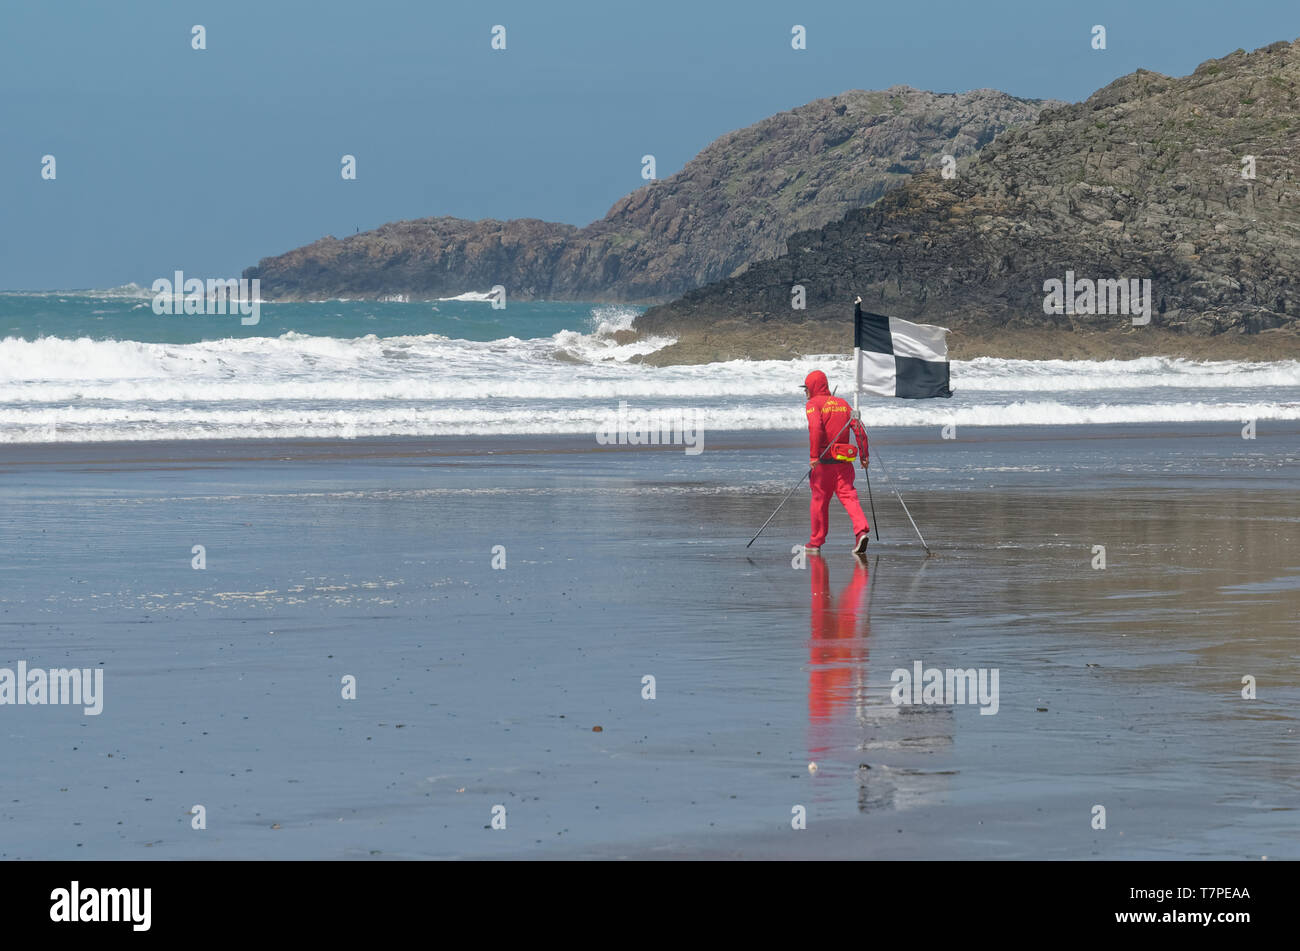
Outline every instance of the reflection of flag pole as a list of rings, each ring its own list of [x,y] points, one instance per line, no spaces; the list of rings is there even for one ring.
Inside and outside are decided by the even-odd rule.
[[[866,722],[867,692],[869,687],[864,679],[865,665],[865,658],[863,663],[855,665],[856,679],[855,704],[857,721],[861,724]],[[867,611],[865,627],[870,631],[870,617],[874,591],[875,575],[873,569],[868,569],[863,558],[863,568],[869,571],[869,579],[867,593]],[[879,558],[877,554],[876,561],[878,567]],[[864,659],[866,650],[864,645]]]

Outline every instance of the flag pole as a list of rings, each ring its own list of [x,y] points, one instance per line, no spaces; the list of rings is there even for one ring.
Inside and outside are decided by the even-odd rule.
[[[854,410],[851,418],[860,419],[859,407],[862,371],[861,354],[861,299],[860,295],[855,299],[854,326],[855,389]],[[877,456],[881,462],[882,472],[912,525],[928,557],[932,557],[934,553],[927,544],[901,495],[893,485],[893,481],[884,470],[883,457]],[[875,516],[874,502],[871,498],[873,521]],[[871,497],[869,474],[867,478],[870,499]],[[876,534],[879,542],[879,533],[877,525]],[[949,392],[943,395],[952,395]]]
[[[853,418],[860,421],[860,404],[862,369],[860,347],[854,346],[855,378],[854,405]],[[869,499],[872,515],[872,526],[875,531],[877,543],[880,542],[879,530],[868,468],[864,466],[863,471],[867,483]],[[855,338],[856,336],[856,313],[855,315]],[[867,451],[868,457],[869,464],[869,451]]]
[[[862,362],[857,322],[859,318],[861,299],[859,295],[855,301],[854,328],[854,353],[855,381],[853,411],[852,418],[860,421],[860,405],[862,374]],[[876,541],[880,542],[878,522],[874,505],[874,499],[870,484],[869,469],[864,467],[863,471],[867,482],[869,501],[872,513],[872,525],[875,529]]]

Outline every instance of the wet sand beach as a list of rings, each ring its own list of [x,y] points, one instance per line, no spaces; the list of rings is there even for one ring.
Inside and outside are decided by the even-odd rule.
[[[774,857],[899,858],[1298,858],[1300,662],[1296,638],[1300,607],[1300,426],[1262,420],[1252,441],[1234,423],[963,429],[946,441],[937,428],[875,430],[871,479],[881,535],[863,565],[849,554],[848,518],[832,508],[832,536],[821,558],[791,552],[807,538],[807,489],[800,489],[752,548],[744,545],[801,472],[799,432],[709,433],[699,456],[675,447],[602,447],[578,437],[13,445],[0,449],[0,666],[103,668],[103,713],[53,705],[0,705],[2,859]],[[997,671],[997,704],[893,703],[893,671],[925,668]],[[890,489],[901,491],[935,555],[927,559]],[[206,829],[192,829],[193,805],[205,806]],[[492,829],[494,806],[505,806],[505,829]]]

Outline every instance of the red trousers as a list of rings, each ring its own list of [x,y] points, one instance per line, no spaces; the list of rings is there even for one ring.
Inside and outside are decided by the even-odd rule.
[[[855,536],[869,530],[869,523],[861,507],[854,485],[854,472],[852,463],[822,463],[814,467],[810,476],[811,496],[810,514],[811,520],[811,535],[808,543],[809,547],[820,547],[827,538],[829,505],[832,495],[838,497],[851,519]]]

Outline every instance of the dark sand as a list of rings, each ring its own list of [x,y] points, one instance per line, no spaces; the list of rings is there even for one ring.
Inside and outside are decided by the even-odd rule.
[[[945,442],[936,430],[877,430],[876,446],[937,556],[924,558],[877,462],[871,474],[883,537],[864,570],[848,553],[847,518],[834,509],[826,556],[792,568],[791,546],[806,540],[806,490],[801,490],[750,550],[743,546],[801,471],[797,433],[707,434],[705,453],[604,448],[573,437],[4,447],[0,452],[0,666],[104,666],[106,698],[98,718],[69,707],[1,706],[4,859],[452,857],[1279,858],[1300,856],[1300,669],[1296,641],[1300,585],[1300,426],[1262,421],[1252,442],[1234,425],[971,429]],[[999,669],[999,711],[990,717],[973,705],[896,707],[889,697],[892,670],[924,666]],[[340,699],[343,675],[357,676],[358,700]],[[507,829],[488,829],[495,804],[507,808]],[[192,830],[188,811],[204,804],[208,828]],[[191,569],[192,545],[206,545],[207,569]],[[506,570],[491,569],[493,545],[506,545]],[[1257,678],[1257,699],[1241,698],[1243,674]],[[1093,570],[1093,545],[1106,545],[1107,569]],[[791,829],[792,807],[806,808],[807,830]],[[656,677],[657,699],[642,700],[643,675]],[[1107,828],[1091,828],[1096,804],[1106,807]]]

